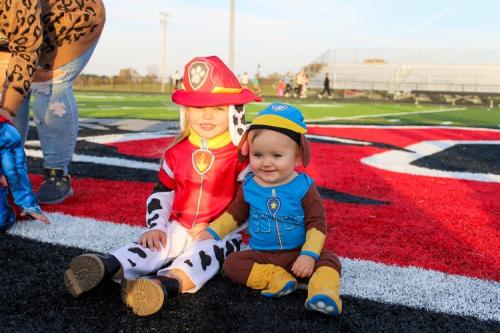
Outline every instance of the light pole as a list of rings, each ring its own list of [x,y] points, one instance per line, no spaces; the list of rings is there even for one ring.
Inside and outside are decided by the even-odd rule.
[[[167,59],[167,34],[168,16],[171,16],[164,12],[160,12],[161,18],[160,22],[163,26],[162,50],[161,72],[161,92],[165,92],[166,69]]]
[[[235,6],[235,0],[230,0],[230,17],[229,38],[229,48],[228,63],[229,67],[233,72],[234,70],[234,26]]]

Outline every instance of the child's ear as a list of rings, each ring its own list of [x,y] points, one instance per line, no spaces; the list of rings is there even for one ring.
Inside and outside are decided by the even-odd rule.
[[[304,167],[307,167],[309,165],[310,161],[310,145],[308,140],[305,136],[304,133],[301,137],[302,157],[302,163]]]
[[[302,163],[302,156],[301,152],[298,152],[296,156],[295,162],[295,166],[297,167],[301,165]]]

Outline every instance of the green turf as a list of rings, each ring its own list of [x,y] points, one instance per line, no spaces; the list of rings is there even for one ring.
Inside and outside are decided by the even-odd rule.
[[[476,106],[424,105],[417,106],[412,104],[382,103],[360,103],[312,99],[301,100],[292,98],[288,99],[267,97],[262,103],[253,103],[247,106],[247,117],[250,121],[255,114],[272,102],[284,102],[292,104],[299,108],[304,113],[306,120],[312,123],[335,124],[370,124],[393,125],[442,125],[500,128],[500,108],[491,109]],[[78,92],[76,96],[80,117],[103,118],[133,118],[167,120],[177,120],[179,107],[171,102],[169,95],[113,93],[103,92]]]

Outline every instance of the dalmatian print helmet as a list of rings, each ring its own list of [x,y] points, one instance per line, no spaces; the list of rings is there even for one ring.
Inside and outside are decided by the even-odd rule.
[[[180,124],[182,129],[184,124],[185,114],[185,107],[204,107],[225,105],[229,106],[229,130],[232,141],[237,146],[246,128],[245,119],[244,105],[253,101],[261,101],[261,98],[248,89],[241,87],[237,78],[218,56],[210,56],[208,57],[197,57],[193,59],[185,66],[183,80],[183,88],[174,92],[172,96],[172,101],[177,104],[181,105]]]

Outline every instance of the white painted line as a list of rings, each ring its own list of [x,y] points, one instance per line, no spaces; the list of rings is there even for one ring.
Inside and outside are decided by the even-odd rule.
[[[382,129],[446,129],[457,130],[478,131],[493,132],[500,133],[500,129],[486,128],[469,127],[449,126],[432,126],[424,125],[420,126],[414,125],[368,125],[346,124],[312,124],[307,127],[310,128],[359,128]]]
[[[121,167],[135,169],[158,171],[160,166],[159,163],[144,162],[127,159],[106,157],[101,157],[90,155],[86,155],[74,154],[72,161],[75,162],[83,162]],[[39,158],[43,158],[42,150],[26,149],[26,155],[30,157]]]
[[[422,114],[435,113],[448,112],[468,110],[465,108],[449,108],[447,109],[428,110],[424,111],[414,111],[395,113],[390,113],[370,115],[362,115],[346,117],[330,117],[314,119],[307,119],[306,122],[311,122],[339,120],[352,120],[357,119],[376,118],[390,116],[398,116],[405,115]]]
[[[500,321],[500,282],[477,279],[414,267],[404,267],[393,265],[387,265],[371,261],[342,258],[343,269],[342,274],[342,294],[363,298],[386,303],[399,304],[427,310],[465,316],[473,316],[483,320],[493,320]]]
[[[493,320],[500,321],[500,286],[499,282],[448,274],[442,272],[414,267],[403,267],[395,265],[387,265],[371,261],[346,258],[341,258],[343,267],[342,276],[342,294],[387,303],[398,304],[433,311],[465,316],[471,316],[484,320]],[[87,218],[81,218],[58,213],[47,213],[52,223],[47,225],[37,221],[25,221],[17,223],[8,232],[9,234],[58,245],[81,248],[86,250],[107,253],[129,242],[137,240],[140,234],[144,229],[140,227],[135,227]],[[67,258],[68,263],[72,258]]]
[[[406,151],[397,150],[393,150],[380,153],[361,159],[361,163],[380,169],[395,172],[423,176],[459,179],[487,182],[496,182],[500,183],[500,175],[485,173],[462,172],[437,170],[411,165],[412,162],[420,158],[428,156],[442,151],[455,145],[462,144],[493,144],[500,145],[500,141],[491,140],[467,141],[441,140],[433,140],[429,141],[425,141],[410,145],[405,147]]]
[[[334,142],[339,142],[348,144],[363,145],[367,146],[372,144],[371,142],[361,141],[349,139],[339,138],[338,137],[326,136],[308,134],[305,136],[310,139],[318,139],[323,141]]]

